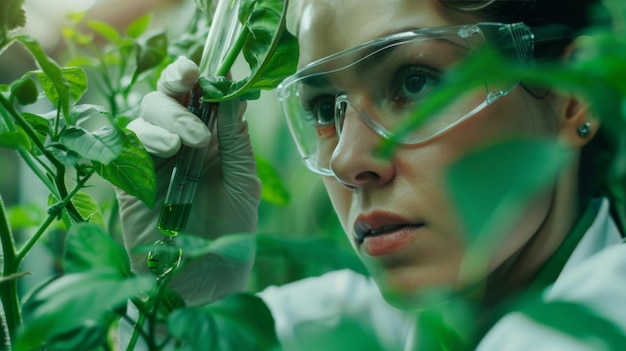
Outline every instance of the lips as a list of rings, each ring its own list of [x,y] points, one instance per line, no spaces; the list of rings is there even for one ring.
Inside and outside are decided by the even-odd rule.
[[[412,220],[395,214],[384,212],[374,212],[369,214],[357,217],[353,229],[354,237],[358,244],[362,246],[363,250],[367,253],[374,256],[382,255],[391,253],[403,247],[411,241],[416,230],[424,226],[424,222]]]

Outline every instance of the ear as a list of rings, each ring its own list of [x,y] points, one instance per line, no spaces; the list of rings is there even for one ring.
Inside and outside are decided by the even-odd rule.
[[[587,144],[597,133],[599,128],[599,121],[590,116],[588,104],[572,96],[566,96],[562,111],[559,111],[560,117],[560,124],[558,138],[563,143],[574,148],[580,148]]]

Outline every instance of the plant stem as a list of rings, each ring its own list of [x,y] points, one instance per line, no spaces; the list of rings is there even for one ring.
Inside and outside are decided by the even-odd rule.
[[[15,340],[17,329],[21,323],[21,315],[17,287],[17,279],[11,279],[4,282],[0,292],[0,298],[3,307],[6,320],[9,337],[11,341]],[[19,268],[16,264],[16,251],[14,238],[11,232],[3,201],[0,194],[0,240],[2,247],[4,257],[3,278],[16,273]]]
[[[131,351],[134,350],[140,334],[144,334],[142,329],[145,321],[145,314],[140,311],[139,316],[137,320],[133,329],[133,332],[130,339],[126,349],[127,351]]]
[[[126,349],[128,351],[134,350],[140,334],[144,336],[144,339],[148,345],[148,350],[153,350],[154,346],[153,336],[150,334],[146,337],[145,333],[143,329],[144,324],[148,315],[152,316],[156,305],[155,304],[156,296],[158,296],[161,289],[163,285],[163,280],[157,279],[149,295],[143,311],[138,308],[139,314],[137,321],[133,329],[133,332],[129,341],[129,343]],[[152,319],[149,323],[153,323]]]
[[[24,259],[26,255],[32,248],[40,238],[52,222],[59,216],[59,212],[54,211],[53,213],[50,213],[48,217],[44,222],[38,229],[36,233],[31,237],[28,240],[15,256],[14,261],[16,268],[19,268]],[[83,188],[85,183],[96,171],[92,169],[86,176],[79,180],[74,188],[63,200],[59,205],[58,211],[60,211],[64,208],[68,207],[71,203],[71,199],[79,190]]]
[[[224,61],[216,73],[217,76],[226,76],[230,71],[233,65],[240,53],[248,37],[249,32],[245,26],[243,26],[236,40],[233,45],[224,59]]]

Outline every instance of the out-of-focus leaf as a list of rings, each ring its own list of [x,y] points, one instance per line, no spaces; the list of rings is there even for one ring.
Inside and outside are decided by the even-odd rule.
[[[413,350],[469,350],[471,344],[474,340],[477,327],[477,316],[474,304],[467,299],[463,297],[445,290],[437,289],[422,291],[420,294],[420,303],[424,306],[429,306],[415,312],[417,319],[415,326],[417,330],[415,335],[420,335]]]
[[[147,14],[140,17],[135,20],[128,26],[127,31],[128,36],[135,39],[142,35],[147,29],[152,19],[152,14]]]
[[[119,156],[106,165],[95,161],[94,166],[97,173],[112,184],[118,187],[131,195],[136,197],[150,208],[154,206],[156,195],[156,177],[153,162],[151,157],[137,138],[135,134],[128,130],[124,130],[123,146]]]
[[[104,164],[108,164],[119,156],[122,150],[122,140],[121,135],[116,129],[108,127],[101,128],[93,132],[89,132],[83,128],[77,127],[69,127],[61,133],[60,141],[67,149],[77,153],[82,157]]]
[[[66,242],[66,250],[64,260],[64,266],[67,273],[77,273],[100,269],[112,269],[121,276],[130,276],[130,264],[125,249],[99,226],[87,223],[79,223],[71,226],[68,232],[68,236]]]
[[[317,271],[313,274],[319,274],[333,270],[346,269],[350,269],[367,277],[369,273],[359,258],[351,251],[346,250],[330,240],[319,238],[288,238],[284,236],[267,234],[257,234],[257,255],[271,257],[286,257],[291,262],[295,262],[303,264],[312,264]]]
[[[120,39],[120,35],[115,27],[105,22],[93,20],[87,20],[86,23],[88,27],[96,33],[97,33],[101,36],[108,41],[112,43],[116,43]]]
[[[211,8],[212,0],[194,0],[195,3],[199,10],[203,12],[208,13]]]
[[[148,277],[135,277],[127,278],[122,276],[114,268],[107,268],[65,275],[50,282],[38,290],[26,300],[23,306],[24,323],[19,333],[15,346],[16,351],[29,350],[40,346],[45,341],[81,326],[88,321],[94,321],[99,320],[113,309],[125,304],[128,298],[148,290],[153,284],[153,279]]]
[[[31,143],[29,138],[22,129],[18,127],[18,131],[12,131],[6,130],[0,132],[0,147],[3,147],[16,150],[22,148],[29,150],[31,147]]]
[[[469,260],[479,260],[467,264],[468,273],[473,269],[481,269],[493,250],[499,246],[500,240],[510,229],[524,212],[529,200],[554,181],[570,157],[570,151],[550,141],[526,140],[513,139],[488,145],[476,150],[472,150],[451,166],[446,178],[450,193],[468,236],[467,240],[470,248]]]
[[[37,101],[38,97],[38,90],[36,85],[32,78],[23,78],[18,80],[11,85],[11,96],[21,105],[28,105],[33,103]]]
[[[218,238],[214,240],[209,240],[192,235],[180,235],[174,238],[175,242],[175,246],[160,248],[164,251],[170,251],[174,253],[182,248],[185,258],[191,259],[206,255],[211,254],[237,261],[248,261],[253,257],[256,243],[256,236],[249,234],[229,234]],[[136,253],[145,253],[153,249],[153,244],[149,244],[138,246],[135,250]]]
[[[140,41],[136,43],[137,52],[136,61],[136,66],[135,76],[156,66],[166,58],[167,54],[167,47],[168,43],[166,34],[163,32],[152,35],[145,40]]]
[[[330,351],[358,350],[379,351],[395,351],[383,347],[377,335],[370,329],[372,327],[358,317],[353,317],[345,313],[332,321],[331,323],[313,320],[301,323],[293,329],[294,337],[297,340],[298,350],[303,351],[315,351],[319,350]]]
[[[621,350],[626,343],[626,336],[620,327],[597,313],[585,305],[571,302],[555,301],[550,302],[536,303],[521,309],[521,312],[537,322],[565,334],[589,347],[601,350]]]
[[[107,342],[109,325],[113,322],[109,319],[103,318],[102,321],[96,321],[90,320],[85,322],[81,325],[73,329],[55,336],[46,342],[45,351],[91,350],[93,351],[106,349],[98,348]]]
[[[35,228],[45,220],[45,209],[38,205],[30,203],[32,204],[22,204],[24,205],[10,207],[8,210],[9,225],[14,230],[21,230]]]
[[[235,294],[201,308],[188,308],[176,310],[169,316],[167,323],[170,334],[178,340],[183,340],[194,350],[234,351],[245,350],[253,351],[257,350],[262,351],[279,350],[280,346],[275,329],[273,317],[264,302],[258,297],[246,294]]]
[[[288,204],[290,200],[290,195],[286,187],[273,166],[266,160],[256,154],[256,160],[258,175],[262,183],[262,191],[261,196],[262,200],[266,201],[275,205],[283,206]]]
[[[72,42],[79,45],[87,45],[93,43],[94,35],[91,33],[82,33],[77,30],[76,26],[64,26],[61,30],[63,37]],[[67,65],[70,66],[72,65]]]
[[[2,39],[6,36],[8,32],[19,28],[25,26],[26,22],[26,16],[23,7],[25,0],[4,0],[0,5],[0,32],[2,35]]]

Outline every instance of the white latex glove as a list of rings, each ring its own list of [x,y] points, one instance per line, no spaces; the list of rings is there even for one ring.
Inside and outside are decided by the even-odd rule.
[[[182,144],[194,147],[210,147],[185,232],[207,238],[214,239],[224,234],[235,233],[255,232],[258,218],[258,208],[261,184],[258,178],[246,121],[241,119],[246,105],[235,100],[219,104],[216,130],[211,131],[180,102],[195,85],[199,77],[198,67],[191,60],[181,57],[165,69],[158,82],[158,90],[148,94],[143,98],[140,116],[128,125],[153,156],[157,178],[157,199],[154,209],[149,209],[137,199],[118,189],[117,196],[119,201],[125,245],[131,257],[131,265],[133,272],[149,274],[145,256],[130,253],[134,247],[166,238],[156,227],[175,160],[174,156]],[[233,262],[222,257],[210,256],[197,261],[172,280],[171,287],[179,293],[189,305],[207,303],[230,293],[242,290],[245,286],[254,257],[247,262]]]

